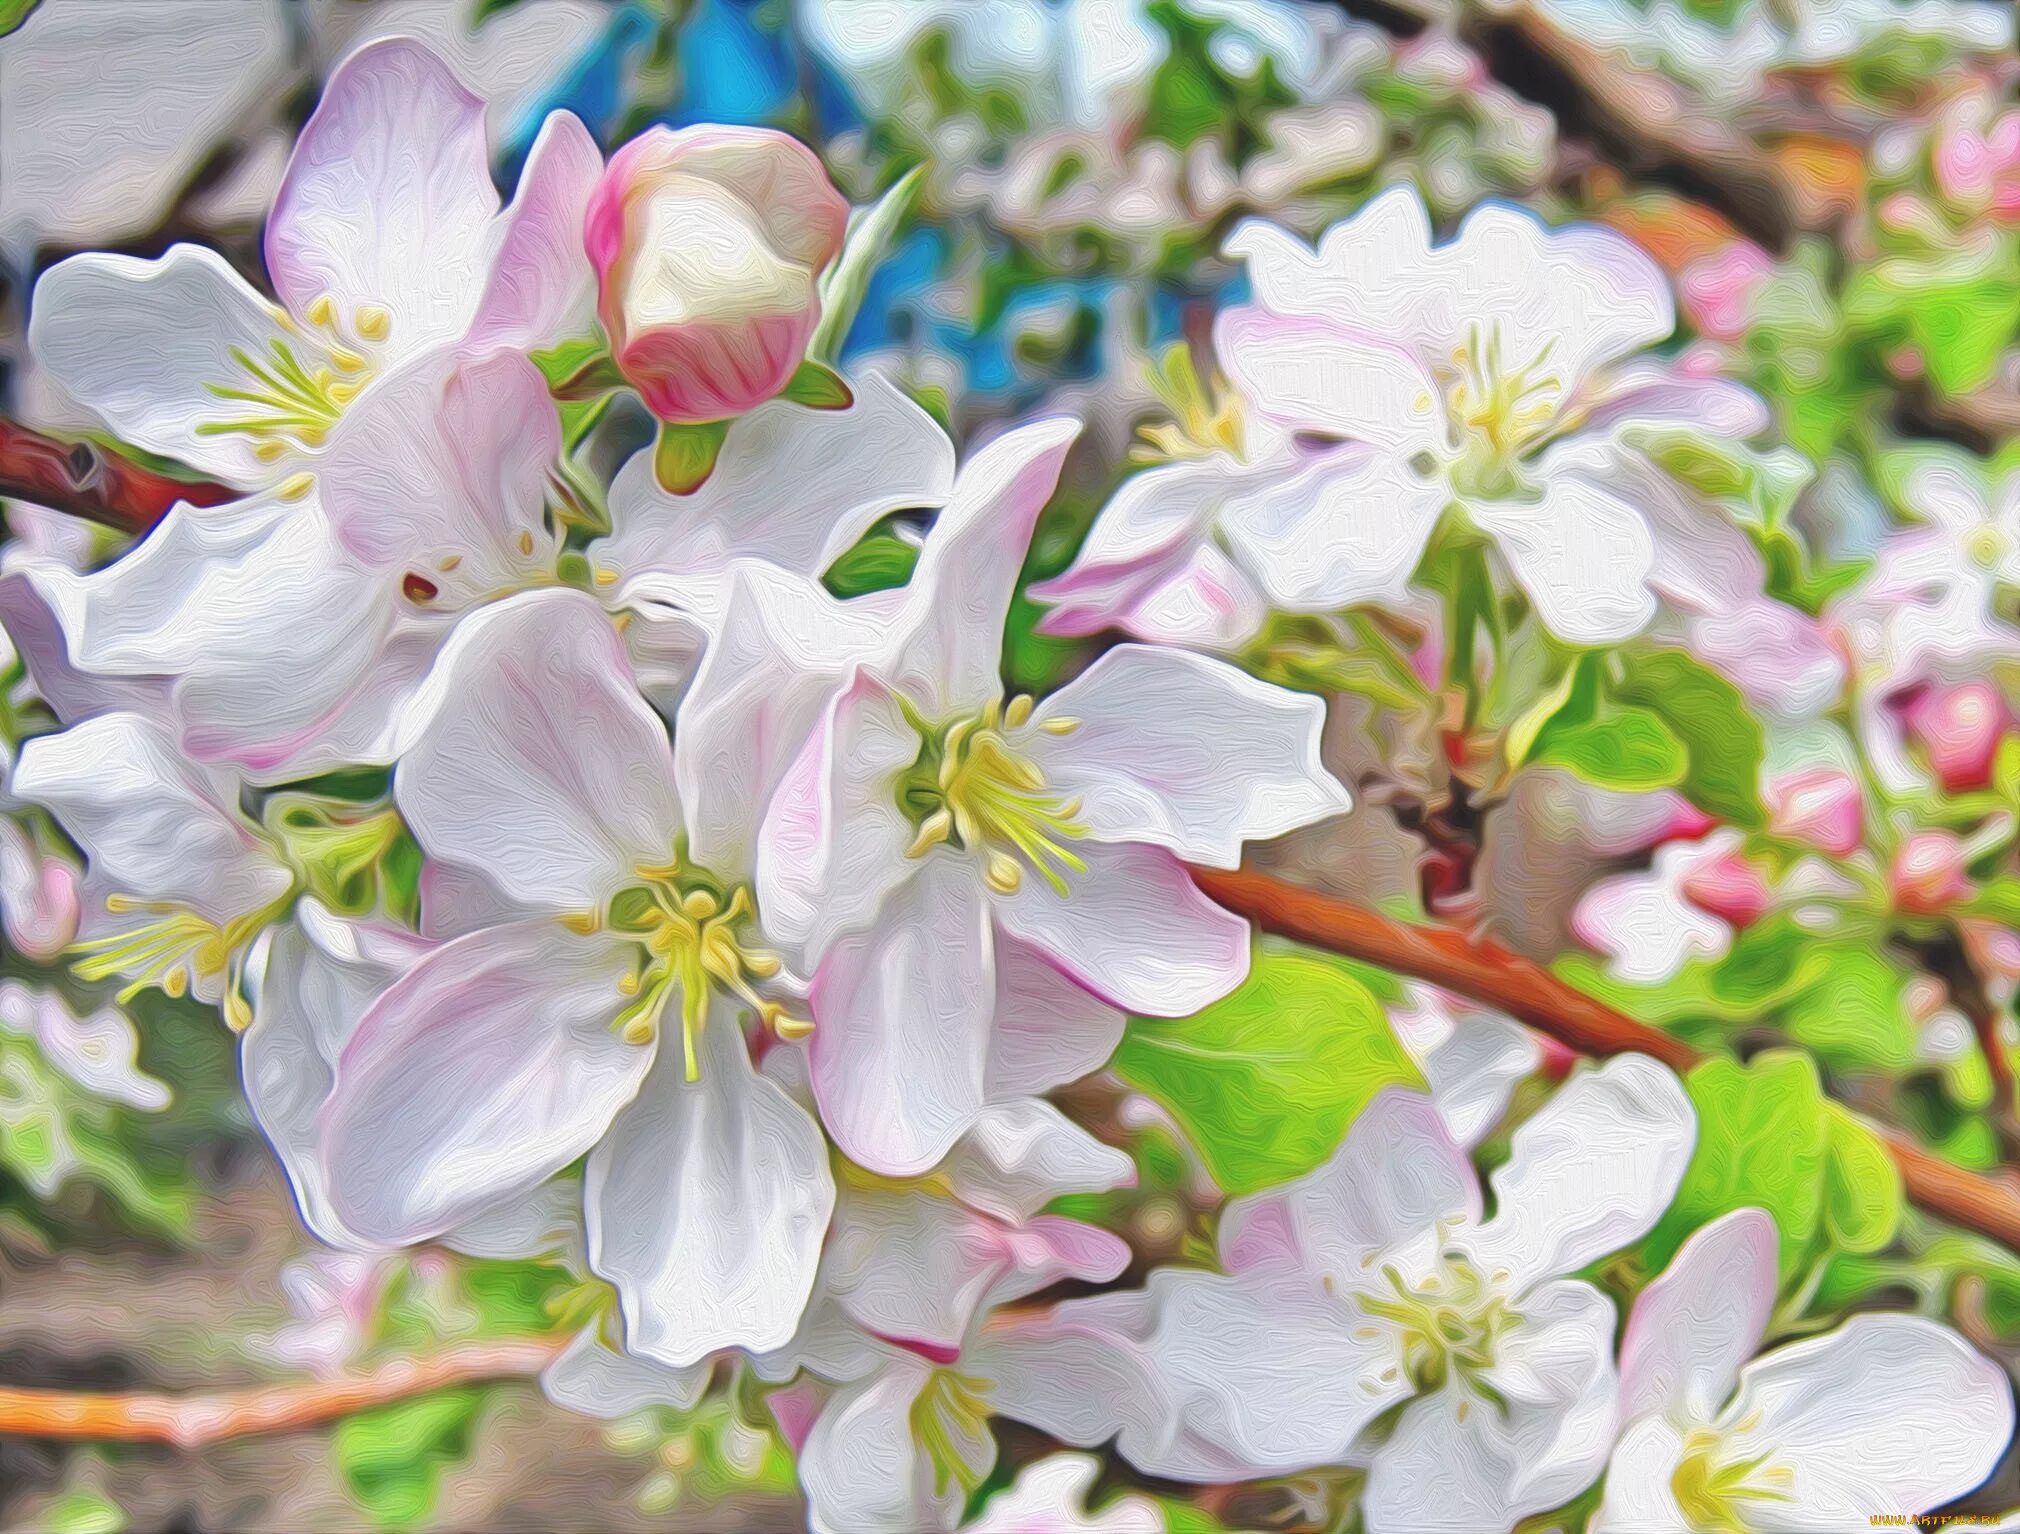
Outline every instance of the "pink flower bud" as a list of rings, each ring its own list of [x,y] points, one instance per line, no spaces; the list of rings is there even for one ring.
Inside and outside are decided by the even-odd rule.
[[[1982,788],[1990,783],[1997,751],[2011,719],[2001,694],[1987,682],[1975,681],[1957,687],[1923,692],[1905,709],[1905,719],[1912,736],[1922,750],[1933,773],[1946,792],[1957,793]]]
[[[1683,874],[1679,887],[1684,897],[1700,909],[1742,930],[1758,920],[1773,905],[1772,893],[1764,877],[1752,862],[1735,850],[1726,850],[1698,861]]]
[[[813,152],[787,135],[769,130],[708,125],[677,131],[655,126],[614,153],[588,207],[584,242],[599,281],[599,311],[618,368],[662,421],[688,423],[733,418],[781,392],[797,370],[820,313],[816,280],[841,249],[849,208]]]
[[[1914,833],[1903,842],[1897,852],[1890,877],[1896,909],[1911,915],[1939,915],[1970,896],[1973,887],[1965,872],[1968,853],[1962,840],[1949,831],[1933,830]]]
[[[1832,856],[1845,857],[1856,851],[1863,842],[1863,799],[1858,783],[1849,775],[1834,768],[1813,768],[1794,773],[1768,784],[1765,795],[1771,825],[1778,834],[1811,845]]]

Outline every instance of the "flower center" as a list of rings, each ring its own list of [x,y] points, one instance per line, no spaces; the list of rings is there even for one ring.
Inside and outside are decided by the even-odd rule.
[[[1133,456],[1148,461],[1198,459],[1223,454],[1241,457],[1243,437],[1240,397],[1232,390],[1211,386],[1199,373],[1185,344],[1176,342],[1150,370],[1150,390],[1171,414],[1168,421],[1140,427],[1138,433],[1144,445]]]
[[[982,861],[989,886],[1002,895],[1019,889],[1026,866],[1039,874],[1062,896],[1067,893],[1067,872],[1085,872],[1086,865],[1067,843],[1087,835],[1087,828],[1076,820],[1081,803],[1049,789],[1042,771],[1017,745],[1016,737],[1028,727],[1034,703],[1028,696],[1020,696],[934,728],[912,719],[922,738],[922,752],[897,789],[899,805],[919,830],[907,855],[920,858],[941,842],[974,853]],[[1035,727],[1053,734],[1068,734],[1079,722],[1055,718]]]
[[[1550,349],[1549,343],[1533,357],[1519,363],[1505,357],[1499,326],[1484,331],[1476,324],[1465,346],[1454,350],[1444,381],[1446,410],[1456,451],[1450,473],[1461,496],[1504,497],[1520,486],[1522,458],[1545,438],[1555,426],[1563,392],[1562,381],[1544,370]]]
[[[1417,1393],[1436,1391],[1456,1379],[1496,1404],[1500,1396],[1483,1378],[1495,1361],[1499,1343],[1513,1318],[1503,1286],[1492,1276],[1484,1275],[1463,1259],[1442,1252],[1432,1270],[1412,1280],[1393,1262],[1382,1269],[1389,1293],[1359,1293],[1357,1303],[1366,1314],[1389,1322],[1401,1332],[1404,1371]]]
[[[657,1037],[660,1016],[679,991],[685,1073],[689,1082],[699,1079],[697,1040],[716,992],[750,1006],[764,1024],[784,1038],[804,1037],[812,1025],[789,1015],[783,1005],[760,994],[757,986],[776,977],[783,967],[777,956],[749,942],[755,930],[755,905],[745,886],[726,893],[715,883],[677,864],[637,869],[642,882],[613,897],[608,914],[610,928],[639,940],[639,964],[620,984],[631,1000],[613,1022],[628,1041],[643,1044]]]
[[[1994,569],[2006,555],[2008,540],[2003,531],[1996,526],[1987,524],[1972,530],[1966,537],[1964,544],[1967,556],[1981,568]]]
[[[1794,1477],[1787,1467],[1771,1464],[1769,1454],[1731,1461],[1720,1456],[1723,1442],[1719,1433],[1700,1427],[1689,1434],[1671,1486],[1676,1502],[1693,1528],[1716,1534],[1747,1529],[1746,1505],[1791,1501]]]
[[[94,984],[121,974],[132,981],[116,995],[121,1005],[131,1002],[141,991],[154,986],[173,998],[212,984],[221,984],[224,1016],[233,1031],[243,1031],[253,1019],[244,973],[252,943],[292,897],[292,890],[283,900],[220,925],[177,903],[114,894],[106,898],[106,909],[114,915],[149,914],[159,918],[117,934],[72,944],[71,951],[84,956],[72,965],[79,978]]]
[[[989,1381],[944,1367],[933,1370],[911,1408],[910,1421],[914,1437],[933,1467],[936,1495],[944,1495],[951,1484],[959,1487],[964,1496],[971,1495],[986,1477],[981,1464],[990,1440],[987,1424],[992,1412],[986,1399]]]
[[[256,458],[273,463],[293,451],[320,448],[331,428],[369,380],[373,360],[363,348],[384,341],[390,332],[390,313],[374,305],[360,306],[345,325],[332,298],[325,294],[308,307],[305,328],[283,313],[280,319],[292,338],[272,337],[265,357],[234,346],[229,353],[240,371],[230,381],[207,385],[212,396],[243,409],[227,419],[200,423],[195,430],[202,436],[242,435],[251,439]]]

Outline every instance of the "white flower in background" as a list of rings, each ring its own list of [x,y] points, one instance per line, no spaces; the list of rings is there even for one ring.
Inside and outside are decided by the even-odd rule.
[[[1947,545],[1950,561],[1960,571],[1979,569],[1998,587],[2020,588],[2020,472],[2009,473],[1992,485],[1984,462],[1959,449],[1933,444],[1919,447],[1916,460],[1902,477],[1901,496],[1909,510],[1922,520],[1928,540]]]
[[[1499,1123],[1515,1086],[1539,1067],[1543,1053],[1536,1039],[1525,1027],[1500,1013],[1485,1010],[1428,985],[1406,985],[1407,1004],[1387,1009],[1394,1033],[1420,1066],[1432,1101],[1454,1143],[1469,1151]]]
[[[1055,1019],[1062,1036],[1081,1029],[1096,1002],[1160,1016],[1186,1015],[1234,988],[1248,969],[1249,927],[1199,894],[1180,859],[1233,867],[1244,845],[1346,810],[1348,795],[1319,765],[1320,704],[1195,655],[1130,646],[1114,650],[1044,703],[1005,698],[999,670],[1004,622],[1035,520],[1052,491],[1076,424],[1052,419],[1002,436],[968,461],[929,539],[881,654],[854,669],[787,771],[758,838],[757,887],[767,926],[812,972],[812,1081],[825,1124],[850,1157],[894,1176],[921,1172],[944,1156],[989,1096],[986,1066],[1008,976],[1024,975],[1040,992],[1022,1001]],[[1241,764],[1231,790],[1225,764]]]
[[[110,712],[24,744],[11,777],[10,793],[48,808],[88,856],[86,935],[75,970],[85,980],[131,977],[122,1001],[148,985],[221,1005],[234,1027],[250,1022],[245,975],[252,945],[292,902],[298,879],[279,842],[241,812],[237,777],[185,759],[169,731],[140,715]]]
[[[524,1194],[587,1154],[584,1196],[590,1268],[619,1289],[630,1349],[677,1368],[724,1347],[775,1348],[790,1338],[810,1290],[834,1194],[825,1143],[810,1116],[751,1066],[742,1014],[796,1032],[772,987],[780,962],[754,945],[750,895],[684,860],[685,824],[666,727],[645,702],[611,621],[587,595],[533,592],[490,606],[460,624],[417,702],[415,731],[393,777],[398,806],[428,857],[489,881],[517,914],[440,946],[378,997],[344,1046],[321,1122],[320,1153],[336,1218],[363,1240],[419,1242]]]
[[[591,276],[578,231],[602,158],[580,123],[565,112],[551,116],[530,154],[515,201],[502,213],[491,177],[482,103],[434,55],[409,39],[393,39],[362,48],[337,69],[298,141],[266,227],[266,269],[281,303],[268,302],[209,249],[180,244],[156,261],[95,253],[72,257],[43,276],[34,295],[28,337],[37,360],[63,388],[123,440],[247,489],[286,483],[336,437],[355,404],[410,363],[442,348],[523,350],[562,339],[587,323]]]
[[[41,850],[33,833],[12,817],[0,817],[0,922],[8,942],[30,962],[52,964],[75,937],[80,919],[80,872],[67,858]]]
[[[290,1322],[258,1340],[261,1350],[278,1361],[327,1377],[341,1373],[355,1364],[370,1345],[393,1286],[407,1266],[402,1260],[384,1254],[317,1250],[284,1265],[279,1283],[292,1315]]]
[[[1237,228],[1226,249],[1246,262],[1255,301],[1219,316],[1214,350],[1234,389],[1218,409],[1199,407],[1158,440],[1176,460],[1132,478],[1103,513],[1071,570],[1033,592],[1059,605],[1047,628],[1073,634],[1115,623],[1146,637],[1228,646],[1248,636],[1267,608],[1325,612],[1361,602],[1400,599],[1439,519],[1455,507],[1494,545],[1552,633],[1576,643],[1611,643],[1639,631],[1653,615],[1656,546],[1646,513],[1611,488],[1634,428],[1681,425],[1717,436],[1747,436],[1767,424],[1763,405],[1743,388],[1635,356],[1672,333],[1675,310],[1666,277],[1638,247],[1602,226],[1551,228],[1516,208],[1491,204],[1470,214],[1452,243],[1433,248],[1426,210],[1414,189],[1392,188],[1324,235],[1316,251],[1278,227],[1250,220]]]
[[[1943,1505],[1977,1486],[1997,1464],[2014,1429],[2012,1390],[2004,1371],[1943,1325],[1917,1316],[1862,1313],[1826,1334],[1775,1349],[1750,1363],[1765,1338],[1777,1295],[1777,1235],[1772,1219],[1758,1209],[1742,1209],[1701,1229],[1684,1244],[1668,1268],[1636,1300],[1621,1344],[1620,1379],[1623,1431],[1591,1534],[1686,1534],[1713,1528],[1744,1534],[1809,1534],[1815,1530],[1866,1528],[1876,1509],[1913,1517]]]
[[[1567,1276],[1645,1235],[1676,1191],[1696,1139],[1690,1106],[1674,1076],[1652,1061],[1630,1055],[1574,1077],[1514,1135],[1510,1162],[1494,1174],[1495,1214],[1483,1221],[1477,1176],[1425,1097],[1390,1089],[1365,1110],[1327,1164],[1293,1184],[1231,1202],[1221,1220],[1222,1273],[1166,1268],[1152,1274],[1146,1290],[1069,1301],[1010,1328],[1032,1372],[1079,1360],[1078,1373],[1107,1379],[1026,1417],[1068,1443],[1093,1446],[1115,1435],[1121,1456],[1146,1473],[1197,1482],[1249,1479],[1348,1463],[1368,1468],[1362,1515],[1371,1534],[1400,1534],[1424,1528],[1502,1529],[1571,1498],[1598,1475],[1614,1439],[1613,1304],[1593,1286]],[[1365,1445],[1361,1430],[1400,1407],[1390,1435]]]
[[[1608,956],[1608,971],[1619,979],[1655,985],[1674,976],[1692,959],[1717,960],[1730,950],[1736,933],[1760,918],[1771,906],[1774,898],[1762,872],[1743,854],[1744,834],[1724,827],[1698,839],[1670,840],[1658,847],[1648,869],[1602,879],[1583,895],[1572,917],[1572,930],[1582,944]]]
[[[1089,1512],[1087,1499],[1101,1470],[1100,1462],[1092,1456],[1059,1452],[1025,1466],[1010,1487],[991,1498],[979,1517],[962,1526],[965,1534],[1163,1534],[1167,1524],[1154,1504],[1133,1494],[1115,1498],[1096,1512]]]
[[[142,1111],[157,1111],[167,1106],[172,1098],[168,1086],[138,1066],[139,1037],[132,1020],[114,1006],[102,1006],[81,1019],[56,991],[34,989],[15,979],[0,980],[0,1032],[34,1040],[43,1058],[89,1095]]]

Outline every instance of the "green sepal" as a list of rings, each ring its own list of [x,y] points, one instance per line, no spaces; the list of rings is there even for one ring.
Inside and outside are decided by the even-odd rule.
[[[630,386],[608,351],[598,350],[564,376],[550,382],[550,392],[555,399],[566,401],[583,401],[596,399],[616,390]]]
[[[725,420],[697,423],[666,423],[662,425],[654,454],[655,475],[661,487],[670,494],[685,495],[699,488],[713,471],[730,423]]]
[[[823,410],[844,409],[853,403],[853,392],[839,373],[824,363],[809,358],[803,361],[782,392],[780,397],[810,408]]]

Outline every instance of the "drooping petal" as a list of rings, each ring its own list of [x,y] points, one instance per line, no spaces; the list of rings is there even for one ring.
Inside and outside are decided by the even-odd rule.
[[[590,1266],[615,1284],[623,1304],[627,1348],[665,1365],[683,1368],[727,1347],[767,1352],[791,1341],[808,1300],[835,1196],[824,1140],[811,1118],[776,1085],[753,1070],[734,1014],[718,1006],[701,1031],[698,1080],[685,1081],[680,1050],[664,1045],[654,1071],[588,1160],[585,1188]]]
[[[1110,612],[1139,588],[1147,575],[1168,569],[1208,534],[1224,504],[1246,480],[1238,461],[1224,455],[1154,465],[1126,479],[1098,514],[1073,563],[1064,573],[1029,588],[1033,600],[1059,605],[1071,614]]]
[[[1285,1185],[1232,1200],[1224,1210],[1219,1233],[1220,1256],[1230,1273],[1288,1267],[1340,1291],[1361,1278],[1368,1255],[1415,1240],[1442,1224],[1477,1219],[1481,1203],[1477,1178],[1431,1102],[1421,1094],[1394,1088],[1383,1091],[1356,1119],[1331,1157],[1317,1169]]]
[[[594,910],[636,878],[639,867],[669,863],[681,824],[667,730],[638,693],[619,637],[596,602],[576,592],[539,590],[485,608],[461,622],[413,706],[419,723],[395,773],[394,789],[403,814],[427,853],[485,873],[509,896],[556,910]]]
[[[1860,1525],[1879,1507],[1915,1515],[1946,1504],[1978,1485],[1999,1461],[2015,1426],[2012,1390],[2005,1372],[1946,1327],[1921,1317],[1887,1314],[1857,1315],[1833,1332],[1775,1350],[1742,1370],[1738,1393],[1722,1420],[1731,1424],[1720,1458],[1743,1462],[1766,1455],[1762,1466],[1789,1473],[1774,1484],[1778,1496],[1749,1504],[1746,1511],[1757,1527],[1777,1534]]]
[[[1324,767],[1319,753],[1326,709],[1320,699],[1264,683],[1226,663],[1184,651],[1125,644],[1107,652],[1076,680],[1047,699],[1034,714],[1029,752],[1050,787],[1081,801],[1078,818],[1100,841],[1156,844],[1192,861],[1230,869],[1239,863],[1245,842],[1272,838],[1351,808],[1349,793]],[[1049,735],[1041,727],[1052,720],[1076,721],[1069,734]]]
[[[279,297],[294,315],[306,318],[319,297],[330,296],[341,319],[355,327],[358,310],[376,308],[390,315],[389,342],[402,355],[461,334],[471,316],[484,280],[487,233],[500,205],[489,171],[483,102],[463,87],[438,57],[410,38],[392,38],[361,48],[336,69],[298,139],[268,221],[265,240],[266,265]]]
[[[934,718],[980,705],[1001,695],[1000,667],[1004,624],[1038,516],[1053,494],[1067,454],[1081,429],[1077,419],[1055,416],[1009,431],[987,444],[961,467],[950,498],[928,536],[909,587],[902,627],[907,638],[890,678]]]
[[[201,426],[242,416],[242,406],[221,400],[214,388],[244,388],[247,376],[234,354],[267,360],[272,343],[283,338],[283,316],[211,249],[178,243],[156,261],[94,252],[68,258],[45,274],[36,286],[28,339],[36,360],[68,394],[100,416],[120,440],[182,461],[237,486],[271,483],[278,469],[253,453],[254,439],[243,433],[205,433]]]
[[[801,1449],[798,1465],[801,1486],[807,1500],[809,1527],[817,1534],[860,1534],[871,1529],[914,1530],[924,1534],[956,1527],[963,1498],[958,1485],[949,1481],[936,1493],[933,1468],[913,1435],[912,1410],[927,1386],[931,1368],[924,1360],[899,1356],[865,1381],[839,1389],[825,1406]],[[982,1437],[993,1457],[994,1442],[985,1432]]]
[[[1514,1135],[1510,1160],[1492,1176],[1497,1211],[1488,1222],[1464,1236],[1481,1268],[1506,1270],[1517,1290],[1548,1276],[1572,1272],[1639,1239],[1655,1224],[1675,1193],[1694,1148],[1697,1127],[1691,1106],[1674,1074],[1646,1056],[1624,1055],[1572,1078]]]
[[[823,1122],[846,1155],[872,1169],[893,1176],[918,1175],[942,1159],[984,1106],[996,990],[991,924],[978,873],[966,858],[938,849],[922,860],[915,875],[886,899],[878,924],[831,947],[815,976],[810,997],[815,1028],[808,1052]]]
[[[1778,1280],[1778,1240],[1774,1220],[1760,1209],[1740,1209],[1706,1225],[1684,1242],[1667,1268],[1636,1297],[1621,1344],[1620,1365],[1623,1422],[1657,1412],[1709,1423],[1732,1392],[1742,1365],[1760,1348],[1774,1307]]]
[[[1394,344],[1320,319],[1284,317],[1252,306],[1224,311],[1215,322],[1216,355],[1251,407],[1286,430],[1319,433],[1406,455],[1438,446],[1442,425],[1439,388],[1414,356]]]
[[[613,1419],[656,1407],[684,1413],[697,1405],[709,1385],[713,1366],[707,1361],[676,1370],[609,1347],[593,1328],[583,1331],[541,1375],[541,1388],[550,1400],[568,1410],[602,1419]]]
[[[1252,578],[1214,545],[1202,545],[1180,565],[1149,582],[1111,616],[1104,614],[1092,630],[1113,626],[1146,642],[1232,652],[1239,649],[1260,632],[1270,616],[1268,605]],[[1064,626],[1055,627],[1049,619],[1040,626],[1050,634],[1082,631]]]
[[[731,424],[710,477],[693,492],[672,496],[658,485],[649,452],[640,452],[620,470],[608,494],[614,532],[591,551],[596,564],[627,581],[654,571],[690,576],[708,574],[735,558],[760,558],[808,578],[819,575],[882,517],[900,509],[941,507],[954,484],[954,447],[937,423],[882,374],[868,372],[854,382],[855,402],[844,410],[818,410],[779,399],[760,406]]]
[[[1009,1224],[1027,1221],[1061,1194],[1105,1191],[1134,1182],[1136,1166],[1127,1153],[1102,1143],[1042,1098],[1021,1098],[987,1106],[941,1169],[955,1195],[965,1203]]]
[[[595,1145],[643,1082],[655,1052],[648,1046],[627,1042],[611,1024],[626,1000],[618,986],[633,970],[633,945],[607,933],[582,936],[551,920],[537,919],[484,930],[444,946],[389,988],[362,1018],[338,1065],[336,1085],[321,1118],[321,1147],[335,1211],[346,1227],[366,1240],[400,1245],[436,1235],[555,1174]]]
[[[1610,370],[1578,403],[1584,431],[1617,434],[1652,428],[1678,428],[1702,433],[1715,440],[1741,440],[1766,430],[1772,421],[1765,402],[1750,389],[1725,378],[1687,373],[1668,361],[1650,358]]]
[[[1015,894],[994,899],[994,908],[1006,931],[1042,952],[1075,981],[1117,1007],[1148,1016],[1187,1016],[1232,991],[1248,974],[1251,938],[1248,923],[1222,909],[1200,892],[1178,860],[1160,848],[1136,844],[1103,844],[1082,840],[1073,849],[1086,868],[1067,874],[1068,893],[1062,897],[1044,878],[1024,878]]]
[[[143,1112],[157,1112],[171,1102],[170,1088],[138,1066],[139,1037],[133,1021],[115,1005],[102,1006],[85,1017],[78,1016],[58,991],[33,989],[17,979],[0,980],[0,1031],[33,1040],[46,1061],[90,1096]]]
[[[1080,986],[1034,948],[999,927],[995,934],[997,1022],[988,1063],[987,1092],[992,1103],[1040,1095],[1103,1067],[1120,1043],[1127,1020],[1126,1014]]]
[[[15,796],[47,807],[86,852],[93,875],[124,894],[186,906],[221,924],[263,908],[284,896],[293,880],[274,850],[235,813],[236,787],[228,776],[189,762],[163,727],[136,714],[112,713],[88,719],[59,734],[36,737],[23,746],[8,786]]]
[[[494,252],[466,341],[474,352],[498,347],[524,352],[587,332],[593,320],[594,280],[581,235],[589,201],[603,167],[602,155],[582,122],[570,112],[550,113],[527,154],[513,201],[492,226]]]
[[[1538,501],[1476,501],[1469,504],[1482,529],[1497,538],[1512,574],[1533,602],[1542,621],[1558,637],[1577,644],[1607,644],[1639,633],[1656,611],[1647,582],[1655,560],[1654,544],[1645,517],[1596,482],[1578,473],[1547,474]]]

